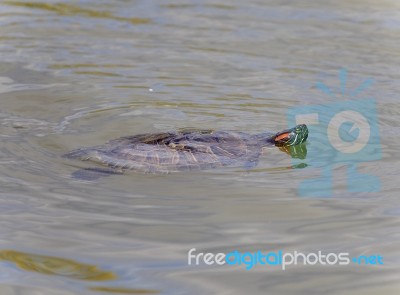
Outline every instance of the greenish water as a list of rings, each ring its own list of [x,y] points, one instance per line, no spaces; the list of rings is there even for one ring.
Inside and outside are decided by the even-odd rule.
[[[399,201],[398,197],[400,114],[398,99],[400,88],[400,4],[396,1],[187,1],[1,1],[0,9],[0,294],[7,294],[398,294],[400,287]],[[355,89],[368,77],[376,82],[363,93],[376,99],[382,154],[382,160],[360,163],[360,171],[379,177],[382,186],[380,192],[352,193],[346,189],[346,165],[336,165],[333,170],[333,195],[329,198],[305,198],[299,196],[298,187],[303,180],[318,177],[320,171],[311,165],[293,170],[291,157],[277,149],[268,150],[256,168],[251,170],[236,169],[157,175],[132,173],[102,179],[93,183],[73,179],[70,174],[88,164],[63,159],[61,155],[77,147],[97,145],[122,136],[190,127],[236,130],[249,132],[276,131],[286,128],[286,113],[289,107],[313,104],[328,104],[341,100],[326,95],[316,88],[317,80],[339,90],[338,72],[342,67],[348,70],[347,88]],[[346,266],[296,265],[284,271],[276,267],[259,265],[247,272],[243,266],[187,266],[187,253],[192,247],[204,252],[256,251],[349,252],[355,255],[382,254],[385,265],[352,265]],[[308,153],[305,164],[318,154]]]

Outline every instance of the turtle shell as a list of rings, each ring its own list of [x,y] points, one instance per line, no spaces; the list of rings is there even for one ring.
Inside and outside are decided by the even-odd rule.
[[[64,155],[69,158],[76,158],[100,163],[113,168],[135,170],[135,171],[155,173],[165,173],[177,171],[203,169],[221,167],[230,165],[241,166],[252,166],[257,163],[261,150],[258,141],[252,136],[248,134],[239,132],[187,129],[183,129],[175,132],[170,132],[150,134],[143,134],[116,139],[100,146],[79,149]]]

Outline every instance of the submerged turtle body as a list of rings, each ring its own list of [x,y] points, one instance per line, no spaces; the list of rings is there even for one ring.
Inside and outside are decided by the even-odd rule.
[[[308,133],[306,125],[299,125],[293,128],[277,133],[264,133],[253,135],[241,132],[185,129],[179,131],[151,134],[144,134],[120,138],[109,142],[103,145],[75,150],[65,155],[67,157],[96,162],[118,170],[132,170],[151,173],[164,173],[189,170],[195,170],[229,166],[240,166],[249,168],[254,167],[257,163],[263,147],[276,145],[285,147],[299,144],[306,140]]]

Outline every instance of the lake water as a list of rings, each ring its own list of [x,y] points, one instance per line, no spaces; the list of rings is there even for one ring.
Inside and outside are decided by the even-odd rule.
[[[223,1],[219,0],[195,1],[110,1],[100,0],[20,1],[13,0],[0,2],[0,294],[321,294],[400,294],[400,241],[399,162],[400,110],[398,97],[400,90],[400,3],[394,0],[374,1]],[[121,136],[191,127],[236,130],[248,132],[278,131],[287,127],[287,110],[295,106],[334,103],[349,97],[340,94],[339,74],[342,68],[348,69],[346,89],[355,90],[365,79],[374,78],[374,83],[362,92],[364,97],[375,97],[382,159],[358,163],[358,170],[379,178],[381,187],[377,192],[350,192],[346,185],[346,164],[332,165],[333,190],[329,197],[304,197],[298,192],[301,182],[320,176],[320,169],[312,165],[318,143],[309,138],[305,169],[293,169],[292,158],[277,149],[269,149],[255,169],[227,169],[160,175],[133,173],[108,177],[92,182],[71,178],[71,173],[90,164],[61,158],[62,154],[79,147],[97,145]],[[283,271],[279,266],[259,265],[248,271],[244,265],[188,265],[188,252],[193,247],[198,252],[262,251],[348,253],[352,255],[382,255],[385,265],[292,265]],[[334,97],[327,95],[315,86],[319,80],[339,94]]]

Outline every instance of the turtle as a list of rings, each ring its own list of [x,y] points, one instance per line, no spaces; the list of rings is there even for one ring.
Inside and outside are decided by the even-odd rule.
[[[127,170],[131,170],[144,173],[167,173],[192,170],[201,170],[229,166],[242,167],[249,169],[256,166],[264,148],[270,146],[277,146],[283,151],[290,154],[294,157],[304,158],[304,148],[295,148],[305,142],[308,136],[308,128],[304,123],[276,133],[267,132],[252,134],[236,131],[218,131],[207,129],[196,129],[190,128],[180,129],[176,131],[142,134],[118,138],[99,146],[80,148],[67,153],[63,156],[70,159],[78,159],[101,164],[109,168],[88,168],[77,171],[72,175],[76,178],[93,179],[107,175],[120,174]]]

